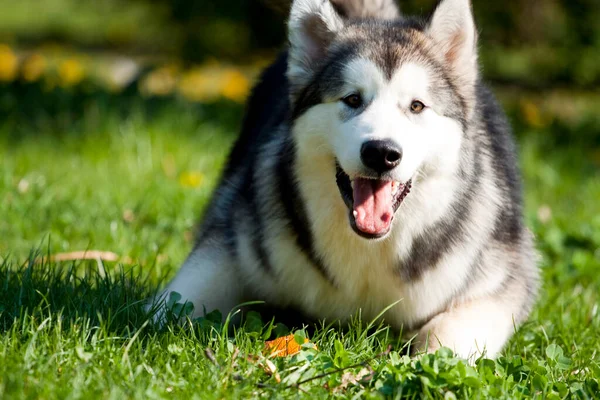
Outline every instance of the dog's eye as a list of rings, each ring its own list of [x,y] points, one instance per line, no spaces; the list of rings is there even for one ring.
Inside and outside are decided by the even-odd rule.
[[[411,108],[412,113],[418,114],[424,110],[425,106],[421,101],[415,100],[411,103],[410,109]]]
[[[347,96],[342,99],[343,102],[348,106],[352,108],[359,108],[363,103],[362,97],[358,94],[354,93]]]

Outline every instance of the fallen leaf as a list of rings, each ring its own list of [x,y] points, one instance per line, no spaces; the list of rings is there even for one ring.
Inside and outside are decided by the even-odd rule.
[[[364,381],[368,381],[370,377],[372,377],[373,372],[368,368],[363,368],[357,373],[350,371],[345,372],[342,376],[340,385],[334,389],[334,392],[339,392],[343,391],[347,389],[349,385],[357,385]]]
[[[267,356],[282,357],[291,356],[299,353],[301,349],[301,345],[297,343],[293,334],[285,336],[269,341],[265,341],[265,347],[263,351]],[[308,343],[310,339],[305,338],[303,343]]]
[[[271,376],[274,376],[275,380],[280,384],[281,380],[279,373],[277,372],[277,368],[274,363],[270,360],[265,358],[263,367],[266,373]]]
[[[128,256],[122,257],[112,252],[108,251],[88,250],[83,251],[78,251],[54,254],[49,256],[49,261],[56,262],[86,260],[100,260],[106,262],[112,262],[121,261],[129,264],[134,261]],[[48,261],[48,257],[41,257],[36,259],[36,263],[42,263]]]

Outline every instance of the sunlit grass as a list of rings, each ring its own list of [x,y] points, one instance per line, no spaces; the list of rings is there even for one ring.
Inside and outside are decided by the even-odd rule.
[[[0,220],[0,256],[24,260],[32,248],[49,240],[52,253],[91,249],[111,251],[139,262],[176,265],[183,259],[200,213],[215,184],[228,147],[234,138],[233,134],[214,122],[199,120],[195,114],[203,111],[182,106],[152,117],[141,110],[133,110],[123,118],[112,115],[101,115],[106,111],[91,104],[86,110],[80,127],[67,132],[29,132],[15,138],[6,126],[0,129],[0,188],[3,216]]]

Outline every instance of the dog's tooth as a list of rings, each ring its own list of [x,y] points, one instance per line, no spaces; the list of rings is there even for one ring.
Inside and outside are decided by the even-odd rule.
[[[353,212],[353,216],[356,218],[358,215],[358,213],[355,209]]]
[[[395,195],[398,191],[400,187],[400,183],[396,181],[392,181],[392,194],[394,194]]]

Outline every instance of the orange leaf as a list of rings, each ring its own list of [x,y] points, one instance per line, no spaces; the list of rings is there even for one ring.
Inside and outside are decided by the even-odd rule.
[[[263,351],[266,355],[270,356],[281,357],[291,356],[299,353],[301,349],[301,345],[296,342],[293,335],[288,335],[269,341],[265,341],[265,347]],[[305,338],[304,342],[306,343],[310,341]]]

